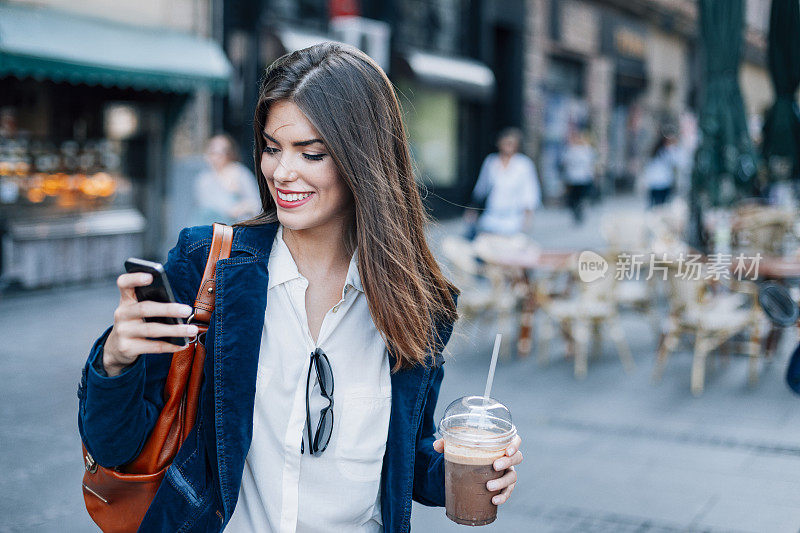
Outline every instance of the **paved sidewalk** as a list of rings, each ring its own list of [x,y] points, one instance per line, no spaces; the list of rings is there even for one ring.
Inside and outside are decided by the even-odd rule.
[[[690,353],[685,349],[671,358],[661,384],[650,383],[655,339],[646,319],[627,313],[622,321],[638,367],[626,376],[610,343],[590,365],[586,381],[574,381],[570,362],[560,357],[560,343],[552,344],[550,365],[540,368],[534,359],[500,361],[492,394],[509,405],[524,439],[525,462],[519,469],[521,480],[511,501],[500,509],[498,522],[479,531],[548,532],[797,531],[800,524],[800,400],[785,387],[782,377],[793,338],[788,338],[775,361],[763,369],[757,387],[746,386],[746,362],[737,356],[709,373],[705,395],[694,399],[689,392]],[[1,297],[0,316],[4,340],[0,346],[0,378],[4,384],[0,412],[0,532],[96,532],[84,509],[80,487],[82,465],[76,425],[76,384],[91,341],[105,328],[119,297],[111,280],[101,284]],[[489,323],[459,324],[451,344],[436,420],[450,401],[464,394],[482,393],[495,326]],[[597,245],[597,208],[592,208],[585,225],[574,230],[565,210],[548,209],[538,213],[533,234],[544,246],[577,247]],[[425,533],[465,530],[446,519],[443,510],[414,505],[413,530]],[[637,206],[635,200],[623,199],[606,203],[601,209],[620,210]],[[458,223],[447,223],[431,231],[434,239],[457,228]]]

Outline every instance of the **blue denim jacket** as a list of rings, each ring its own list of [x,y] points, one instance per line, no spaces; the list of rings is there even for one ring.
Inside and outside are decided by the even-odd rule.
[[[227,524],[236,506],[245,460],[251,443],[256,374],[262,327],[267,303],[268,260],[277,224],[235,228],[231,256],[217,264],[216,306],[206,339],[207,354],[197,422],[171,465],[143,521],[140,531],[220,531]],[[443,374],[440,353],[450,336],[453,324],[437,323],[440,343],[428,363],[393,373],[391,414],[381,480],[382,519],[386,532],[410,532],[411,499],[430,506],[444,506],[443,456],[432,449],[435,427],[433,415]],[[79,391],[79,429],[86,448],[100,465],[111,467],[126,464],[138,455],[163,405],[162,390],[171,359],[163,354],[144,354],[125,372],[112,378],[102,376],[93,365],[101,353],[110,328],[95,343],[84,368]],[[165,269],[177,301],[192,305],[200,282],[211,243],[211,226],[183,229],[176,247],[170,251]],[[390,365],[396,362],[390,351]]]

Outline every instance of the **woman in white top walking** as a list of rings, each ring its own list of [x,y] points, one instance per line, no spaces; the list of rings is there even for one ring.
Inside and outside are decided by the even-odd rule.
[[[680,158],[674,137],[662,134],[653,149],[651,156],[644,169],[644,177],[648,188],[650,208],[668,202],[674,189],[676,178],[681,168]]]
[[[257,181],[252,171],[239,162],[238,149],[233,139],[228,134],[218,134],[209,139],[205,152],[205,159],[210,167],[200,174],[194,184],[195,196],[197,207],[195,224],[210,224],[216,222],[231,224],[257,215],[261,210],[261,205]]]
[[[485,208],[477,222],[477,232],[482,232],[505,235],[511,235],[524,232],[532,220],[533,212],[541,203],[540,187],[535,165],[529,157],[519,152],[522,137],[519,128],[507,128],[498,135],[497,142],[498,152],[490,154],[484,160],[472,195],[473,205],[479,205],[485,201]],[[473,209],[464,214],[468,223],[474,223],[476,215]]]
[[[234,228],[231,257],[216,264],[215,311],[204,340],[207,350],[198,421],[170,467],[142,523],[142,531],[329,532],[409,531],[412,499],[432,506],[444,506],[443,442],[435,439],[434,411],[443,374],[441,353],[456,321],[456,289],[443,276],[424,236],[425,214],[415,180],[397,97],[383,71],[364,53],[347,45],[324,43],[282,57],[266,70],[254,118],[255,156],[263,212]],[[135,301],[133,287],[149,284],[149,275],[127,274],[118,278],[121,298],[113,326],[95,344],[83,373],[79,422],[83,441],[100,465],[125,465],[137,452],[163,402],[166,353],[179,349],[152,337],[197,335],[196,326],[144,323],[143,316],[186,316],[188,306]],[[196,293],[211,240],[209,226],[185,229],[164,267],[179,303],[190,303]],[[521,441],[516,438],[494,465],[498,478],[486,482],[496,505],[505,503],[514,489]]]
[[[596,152],[590,143],[588,133],[576,130],[570,133],[567,146],[562,157],[563,178],[567,187],[567,202],[573,214],[573,218],[576,223],[582,223],[584,217],[583,208],[584,201],[594,184],[596,157]]]

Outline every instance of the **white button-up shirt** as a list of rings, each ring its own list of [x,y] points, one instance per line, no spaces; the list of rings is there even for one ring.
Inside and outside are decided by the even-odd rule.
[[[358,273],[356,255],[351,259],[341,300],[325,315],[316,344],[310,334],[305,307],[305,294],[308,282],[299,272],[290,252],[283,240],[281,228],[276,236],[268,263],[269,279],[266,313],[258,365],[253,425],[253,439],[246,460],[237,506],[226,530],[236,532],[379,532],[383,530],[380,509],[380,479],[387,438],[391,404],[390,368],[386,346],[372,320]],[[333,373],[334,424],[330,442],[326,450],[316,458],[310,454],[308,442],[304,443],[305,453],[301,454],[301,442],[306,440],[306,382],[312,353],[318,346],[327,354]],[[320,394],[316,372],[312,371],[310,408],[312,437],[316,431],[320,410],[328,403]]]

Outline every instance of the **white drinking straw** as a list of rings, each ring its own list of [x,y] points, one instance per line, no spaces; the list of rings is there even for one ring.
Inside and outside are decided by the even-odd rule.
[[[498,333],[495,340],[491,362],[484,393],[484,405],[489,399],[496,367],[502,335],[501,333]]]

